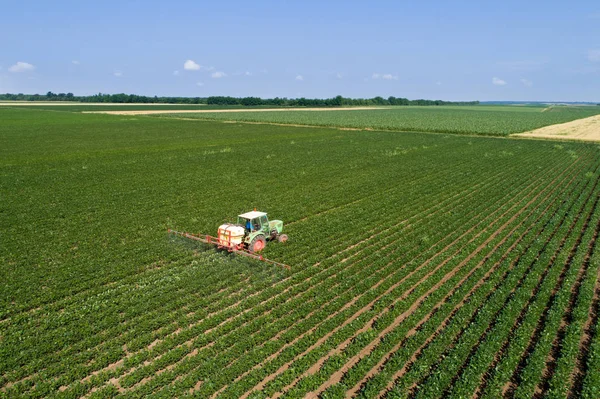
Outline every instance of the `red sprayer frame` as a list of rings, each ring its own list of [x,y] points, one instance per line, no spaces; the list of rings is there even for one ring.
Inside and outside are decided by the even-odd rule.
[[[186,232],[181,232],[170,229],[167,229],[169,233],[205,243],[211,245],[215,245],[221,249],[226,249],[231,252],[245,256],[272,264],[286,269],[291,270],[290,266],[264,258],[262,255],[249,251],[243,247],[243,244],[237,245],[224,245],[220,243],[219,238],[208,235],[198,235]]]

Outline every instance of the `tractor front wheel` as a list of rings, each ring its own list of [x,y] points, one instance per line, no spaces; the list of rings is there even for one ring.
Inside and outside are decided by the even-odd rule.
[[[266,244],[266,240],[264,236],[265,235],[256,235],[258,236],[254,237],[248,247],[248,250],[252,252],[259,252],[263,250],[265,248]]]
[[[282,234],[278,236],[278,241],[281,243],[283,243],[287,241],[288,240],[288,236],[286,234]]]

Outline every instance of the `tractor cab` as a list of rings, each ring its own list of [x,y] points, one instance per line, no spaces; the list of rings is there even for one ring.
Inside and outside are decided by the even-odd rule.
[[[244,236],[243,241],[247,248],[252,252],[258,252],[264,249],[267,240],[277,240],[284,243],[287,239],[287,235],[282,234],[283,224],[282,220],[275,220],[269,221],[266,212],[253,211],[238,215],[237,225],[244,228]]]
[[[269,222],[266,213],[262,212],[255,211],[251,211],[240,215],[238,215],[238,219],[237,224],[243,226],[248,234],[255,232],[261,231],[268,235],[269,231]]]

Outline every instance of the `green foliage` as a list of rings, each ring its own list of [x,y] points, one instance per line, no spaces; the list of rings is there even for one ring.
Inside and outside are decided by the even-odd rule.
[[[594,107],[554,107],[544,113],[542,107],[508,106],[454,106],[422,107],[413,106],[381,109],[357,110],[341,110],[316,112],[304,111],[251,112],[184,114],[157,115],[157,117],[176,118],[180,117],[213,120],[276,123],[381,130],[464,134],[502,136],[531,130],[545,126],[574,120],[599,114],[600,110]]]
[[[303,397],[313,391],[328,399],[347,396],[374,397],[387,392],[389,397],[473,397],[477,389],[483,397],[496,397],[508,383],[516,397],[530,397],[537,387],[550,396],[596,397],[600,375],[597,292],[600,148],[587,144],[560,143],[462,136],[233,124],[22,109],[0,109],[0,223],[0,271],[0,396],[13,397],[231,397],[263,398],[282,392],[284,397]],[[291,272],[166,235],[166,228],[212,234],[221,222],[256,207],[283,221],[289,242],[268,244],[264,256],[291,265]],[[585,332],[590,345],[580,344]]]

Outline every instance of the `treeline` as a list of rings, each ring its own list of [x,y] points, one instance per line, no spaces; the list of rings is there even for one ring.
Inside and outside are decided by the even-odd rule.
[[[338,106],[411,105],[429,106],[450,105],[477,105],[480,101],[456,102],[437,100],[427,100],[423,99],[411,100],[404,98],[392,96],[385,98],[379,96],[372,98],[347,98],[340,95],[333,98],[321,99],[295,98],[277,98],[264,99],[257,97],[237,97],[221,96],[199,97],[152,97],[121,93],[117,94],[106,94],[100,93],[89,96],[76,96],[72,93],[57,93],[49,92],[44,95],[36,94],[0,94],[0,101],[74,101],[86,103],[151,103],[174,104],[238,105],[245,106],[276,106],[299,107],[334,107]]]
[[[212,105],[233,105],[256,106],[262,106],[266,105],[273,106],[299,106],[322,107],[345,106],[395,105],[474,105],[479,104],[479,101],[463,102],[453,102],[438,100],[426,100],[422,99],[414,100],[410,100],[406,98],[399,98],[392,96],[385,98],[379,96],[377,97],[365,99],[360,98],[356,99],[337,96],[333,98],[323,99],[318,99],[298,98],[294,99],[282,98],[263,99],[256,97],[246,97],[242,98],[222,96],[213,96],[207,98],[207,104]]]
[[[4,101],[8,100],[15,101],[71,101],[90,103],[153,103],[176,104],[207,104],[207,99],[198,97],[161,97],[155,96],[153,97],[122,93],[116,94],[105,94],[101,93],[88,96],[76,96],[72,93],[57,93],[49,92],[45,95],[35,94],[14,94],[8,93],[4,94],[0,94],[0,101]]]

